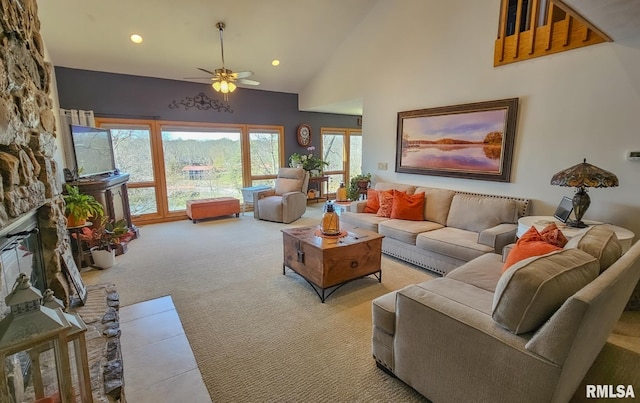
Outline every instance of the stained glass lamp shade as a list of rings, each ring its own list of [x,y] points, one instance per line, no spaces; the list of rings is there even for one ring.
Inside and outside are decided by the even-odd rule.
[[[586,188],[591,187],[599,188],[608,187],[615,187],[620,184],[616,175],[610,172],[587,163],[585,158],[583,162],[554,174],[551,180],[552,185],[575,187],[576,191],[572,200],[575,217],[575,221],[569,222],[569,226],[583,228],[588,226],[581,220],[590,204],[590,199]]]

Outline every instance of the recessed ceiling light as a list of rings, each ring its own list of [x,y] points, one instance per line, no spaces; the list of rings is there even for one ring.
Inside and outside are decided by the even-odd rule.
[[[137,34],[132,34],[130,37],[131,41],[137,44],[139,44],[143,42],[143,37]]]
[[[276,59],[274,60],[273,60],[271,64],[274,66],[278,66],[280,63],[280,61]]]

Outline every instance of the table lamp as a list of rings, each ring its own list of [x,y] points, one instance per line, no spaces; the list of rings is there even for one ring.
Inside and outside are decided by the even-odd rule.
[[[615,174],[597,167],[591,164],[587,163],[585,158],[583,162],[554,174],[551,180],[552,185],[576,187],[576,192],[572,200],[574,214],[576,219],[567,223],[570,227],[585,228],[587,225],[581,220],[590,204],[590,198],[587,192],[587,187],[594,187],[598,188],[607,187],[614,187],[619,185],[619,181]]]

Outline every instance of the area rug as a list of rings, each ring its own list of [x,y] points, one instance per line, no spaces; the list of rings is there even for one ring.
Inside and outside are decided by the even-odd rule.
[[[204,381],[213,401],[236,402],[268,401],[359,402],[401,402],[424,401],[423,397],[401,382],[378,369],[371,355],[371,300],[406,285],[428,280],[433,277],[426,271],[385,256],[382,261],[383,279],[381,284],[373,276],[351,282],[337,290],[323,304],[308,283],[292,271],[282,274],[282,228],[319,224],[321,205],[309,207],[302,218],[289,225],[256,220],[250,214],[194,223],[188,220],[140,227],[141,237],[131,242],[127,253],[118,257],[116,266],[106,270],[91,270],[82,274],[88,284],[109,282],[117,285],[123,306],[166,295],[172,296]]]

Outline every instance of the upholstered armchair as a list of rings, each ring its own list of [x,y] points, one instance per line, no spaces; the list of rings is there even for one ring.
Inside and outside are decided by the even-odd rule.
[[[309,173],[301,168],[280,168],[275,183],[275,187],[271,189],[259,191],[254,193],[254,217],[258,219],[277,222],[290,223],[296,220],[302,216],[306,210],[307,200],[307,190],[309,178]]]

